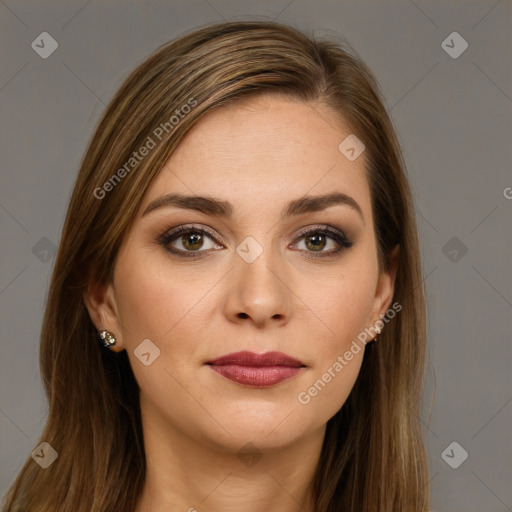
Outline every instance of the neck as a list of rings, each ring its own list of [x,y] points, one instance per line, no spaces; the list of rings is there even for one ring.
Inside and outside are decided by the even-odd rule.
[[[250,445],[243,451],[210,444],[193,438],[162,421],[158,423],[153,417],[150,428],[144,427],[144,441],[146,457],[146,476],[145,485],[135,512],[262,512],[313,512],[313,480],[319,459],[325,431],[324,426],[291,444],[269,448],[262,439],[260,449]]]

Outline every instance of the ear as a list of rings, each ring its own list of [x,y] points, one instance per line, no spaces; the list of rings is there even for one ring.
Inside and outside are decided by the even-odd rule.
[[[372,314],[372,325],[375,325],[377,321],[381,319],[389,308],[393,299],[395,283],[399,260],[400,248],[398,244],[397,244],[390,253],[388,257],[389,267],[387,270],[382,270],[378,278]]]
[[[103,330],[107,330],[115,336],[116,340],[116,344],[108,348],[115,352],[119,352],[125,349],[123,345],[122,334],[114,290],[112,284],[108,284],[90,283],[88,289],[83,295],[83,299],[92,321],[98,331]]]

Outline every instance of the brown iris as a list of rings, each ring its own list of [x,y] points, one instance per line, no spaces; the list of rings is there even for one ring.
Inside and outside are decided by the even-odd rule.
[[[193,250],[197,250],[201,248],[203,244],[203,235],[199,233],[193,232],[195,233],[190,233],[182,236],[182,241],[183,245],[186,249]]]
[[[307,236],[305,242],[306,240],[306,246],[314,251],[322,250],[325,246],[326,240],[324,235],[320,235],[316,234],[316,235]],[[311,244],[310,241],[314,241]]]

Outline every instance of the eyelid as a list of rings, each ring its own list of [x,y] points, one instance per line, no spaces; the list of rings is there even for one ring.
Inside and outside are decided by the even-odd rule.
[[[213,241],[218,242],[227,243],[222,236],[214,232],[214,230],[208,226],[196,224],[192,223],[193,224],[183,224],[165,229],[162,234],[158,238],[159,242],[163,243],[181,232],[185,233],[189,231],[196,231],[200,233],[204,233],[210,237]]]
[[[295,241],[313,232],[317,232],[321,231],[326,233],[328,235],[335,235],[343,239],[346,243],[351,243],[350,239],[343,230],[334,227],[327,224],[318,224],[302,228],[296,236]]]

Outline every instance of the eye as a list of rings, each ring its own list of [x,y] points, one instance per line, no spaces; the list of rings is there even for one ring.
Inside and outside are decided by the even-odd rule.
[[[322,226],[307,229],[301,232],[297,240],[301,240],[305,249],[301,249],[309,253],[308,256],[315,257],[325,257],[335,255],[352,246],[353,244],[343,232],[329,226]],[[329,245],[331,250],[323,250],[329,249]]]
[[[216,243],[216,237],[203,227],[190,226],[181,226],[166,231],[159,236],[157,241],[168,251],[180,257],[189,257],[196,258],[204,256],[212,249],[223,249],[222,245]],[[340,253],[353,245],[343,231],[324,225],[303,230],[296,239],[294,246],[303,245],[299,250],[307,253],[309,257],[329,257]]]
[[[165,232],[158,238],[158,243],[165,247],[168,251],[179,256],[190,257],[200,257],[210,249],[215,248],[224,248],[214,243],[215,239],[213,235],[203,228],[191,226],[182,226]]]

